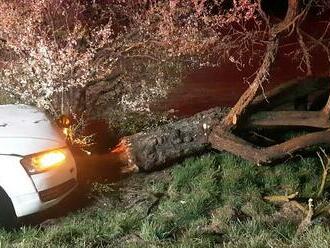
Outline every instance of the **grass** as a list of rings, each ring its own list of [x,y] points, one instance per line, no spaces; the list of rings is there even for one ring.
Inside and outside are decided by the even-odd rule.
[[[324,223],[312,225],[302,236],[295,236],[301,218],[300,214],[263,200],[263,195],[273,195],[290,194],[297,191],[302,199],[316,196],[320,182],[321,166],[317,158],[306,158],[271,167],[257,167],[234,156],[224,153],[205,155],[199,158],[189,159],[167,170],[149,174],[138,174],[115,184],[106,184],[94,183],[90,190],[90,194],[95,200],[91,205],[61,218],[54,225],[44,226],[25,227],[13,232],[0,231],[0,247],[139,247],[276,247],[330,247],[330,228]],[[322,198],[327,198],[327,191]]]

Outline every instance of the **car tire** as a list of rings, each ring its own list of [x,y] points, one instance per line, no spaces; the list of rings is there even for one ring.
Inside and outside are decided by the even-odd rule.
[[[17,217],[11,200],[4,190],[1,187],[0,189],[0,227],[2,227],[8,230],[8,229],[12,229],[16,227],[17,225]]]

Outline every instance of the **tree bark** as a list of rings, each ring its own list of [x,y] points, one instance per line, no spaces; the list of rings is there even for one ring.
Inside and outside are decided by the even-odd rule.
[[[218,132],[209,139],[211,143],[213,148],[222,151],[227,151],[239,156],[249,161],[258,165],[269,164],[281,159],[291,156],[296,152],[314,145],[325,144],[330,144],[330,131],[328,128],[327,130],[313,133],[311,133],[293,138],[285,142],[279,144],[264,148],[257,147],[237,137],[231,133],[226,131]]]
[[[299,10],[299,0],[288,0],[288,8],[285,18],[280,22],[272,26],[267,21],[268,40],[262,62],[253,81],[226,116],[221,108],[198,114],[190,118],[181,120],[155,129],[149,132],[144,132],[123,138],[117,148],[110,152],[111,161],[119,161],[132,170],[138,169],[148,171],[161,169],[188,156],[205,152],[210,145],[217,150],[230,152],[242,157],[254,163],[261,164],[268,164],[278,159],[285,158],[295,152],[310,146],[326,143],[330,143],[329,115],[330,111],[330,97],[324,109],[318,112],[297,111],[275,112],[265,112],[256,114],[249,119],[247,128],[274,128],[291,126],[320,128],[325,130],[293,138],[287,141],[264,148],[255,146],[233,134],[233,130],[239,133],[246,126],[246,116],[257,111],[273,109],[278,106],[309,94],[316,89],[329,89],[329,78],[317,79],[310,78],[296,81],[261,96],[257,97],[258,91],[263,91],[262,84],[267,80],[271,66],[275,59],[278,49],[280,35],[290,29],[294,30],[298,22],[303,20],[306,12]]]
[[[308,127],[322,129],[326,129],[330,128],[330,121],[327,115],[322,112],[324,111],[267,111],[269,112],[263,111],[265,112],[259,112],[253,115],[248,119],[243,128],[248,129],[258,129],[288,127]]]
[[[142,132],[123,138],[119,146],[120,147],[124,147],[124,152],[126,155],[127,163],[129,168],[138,168],[143,171],[159,170],[171,164],[179,161],[189,156],[204,153],[209,146],[208,138],[209,128],[221,120],[228,111],[222,108],[215,108],[210,110],[199,113],[189,118],[183,119],[157,128],[149,132]]]

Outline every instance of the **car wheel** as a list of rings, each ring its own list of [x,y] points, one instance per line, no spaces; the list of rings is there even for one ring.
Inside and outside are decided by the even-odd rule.
[[[10,198],[2,188],[0,188],[0,227],[2,227],[6,229],[11,229],[16,227],[17,225],[17,219],[13,205]]]

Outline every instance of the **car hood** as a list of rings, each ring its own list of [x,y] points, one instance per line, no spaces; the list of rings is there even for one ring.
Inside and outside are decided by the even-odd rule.
[[[11,105],[0,105],[0,153],[11,153],[23,155],[29,154],[66,145],[65,140],[59,129],[52,123],[44,112],[35,107],[20,104],[18,105],[15,104]]]

